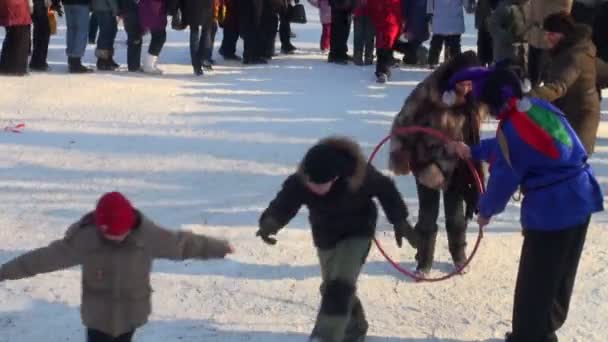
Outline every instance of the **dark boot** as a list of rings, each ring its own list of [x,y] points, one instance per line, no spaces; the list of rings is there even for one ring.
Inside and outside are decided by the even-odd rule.
[[[355,51],[353,55],[353,63],[356,65],[360,66],[364,65],[363,56],[362,51]]]
[[[112,64],[111,55],[111,51],[109,50],[97,49],[95,52],[97,59],[98,57],[97,63],[96,65],[98,70],[103,71],[113,71],[118,67],[116,67]]]
[[[342,342],[360,342],[364,341],[368,331],[369,325],[365,317],[365,313],[361,303],[358,297],[355,303],[351,312],[351,317],[346,329],[345,336]]]
[[[141,42],[137,43],[129,43],[127,50],[128,70],[132,72],[138,72],[142,70],[141,65],[141,53],[142,47]]]
[[[84,73],[90,73],[94,71],[82,65],[81,60],[81,58],[73,57],[69,57],[68,60],[69,73],[81,74]]]
[[[466,262],[467,258],[465,250],[466,246],[466,236],[465,231],[449,232],[448,230],[448,244],[450,253],[453,261],[456,268],[462,267]]]
[[[420,238],[420,242],[418,248],[415,258],[417,262],[416,272],[425,275],[429,273],[432,267],[434,256],[437,232],[429,233],[421,233]]]

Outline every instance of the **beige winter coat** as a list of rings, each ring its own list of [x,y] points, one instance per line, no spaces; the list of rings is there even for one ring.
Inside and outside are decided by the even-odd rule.
[[[34,250],[18,257],[0,267],[0,281],[21,279],[82,264],[82,295],[81,316],[85,326],[116,337],[129,332],[146,323],[151,310],[151,295],[150,276],[153,259],[160,258],[178,260],[197,258],[204,259],[218,257],[224,257],[227,252],[228,244],[224,241],[187,232],[173,232],[160,227],[140,214],[139,224],[122,243],[114,243],[104,239],[100,234],[93,222],[92,214],[87,214],[79,221],[70,226],[63,239],[57,240],[45,247]]]

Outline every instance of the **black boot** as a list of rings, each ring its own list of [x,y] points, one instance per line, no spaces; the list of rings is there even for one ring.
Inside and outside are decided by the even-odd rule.
[[[81,74],[84,73],[90,73],[94,71],[82,65],[81,60],[81,58],[73,57],[69,57],[68,60],[69,73]]]
[[[416,272],[424,276],[430,272],[433,263],[437,232],[430,233],[420,232],[420,241],[415,258],[417,262]]]
[[[467,258],[465,250],[466,246],[466,236],[465,231],[461,231],[451,232],[448,231],[448,244],[450,253],[455,266],[458,269],[462,267],[466,262]]]
[[[96,57],[98,58],[97,63],[97,69],[101,71],[113,71],[119,67],[117,65],[116,67],[113,63],[111,50],[109,50],[97,49],[95,53],[96,53]]]
[[[127,53],[128,69],[130,72],[138,72],[142,71],[141,64],[141,52],[142,48],[141,41],[138,43],[128,43]]]

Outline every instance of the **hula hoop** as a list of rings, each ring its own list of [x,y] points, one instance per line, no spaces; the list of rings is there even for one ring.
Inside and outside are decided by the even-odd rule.
[[[413,279],[417,282],[436,282],[448,279],[462,272],[470,263],[474,257],[478,249],[483,236],[483,230],[480,226],[477,240],[471,253],[463,265],[449,274],[435,278],[420,277],[413,272],[402,267],[388,255],[378,240],[374,237],[373,241],[380,252],[389,263],[400,273]],[[370,165],[383,145],[390,139],[395,136],[416,133],[424,133],[435,137],[447,143],[453,140],[441,132],[433,128],[418,126],[410,126],[396,129],[383,139],[374,149],[368,161]],[[475,184],[479,193],[485,193],[484,185],[476,169],[471,160],[465,160],[475,179]]]

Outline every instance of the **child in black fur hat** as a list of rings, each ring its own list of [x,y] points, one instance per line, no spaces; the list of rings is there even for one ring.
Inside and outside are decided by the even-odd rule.
[[[400,248],[404,236],[415,249],[418,237],[407,220],[408,211],[394,183],[367,162],[358,144],[350,139],[342,137],[330,137],[320,141],[307,152],[296,173],[288,177],[281,190],[263,213],[259,222],[260,228],[257,233],[266,243],[275,244],[277,240],[272,237],[294,217],[302,205],[308,206],[313,238],[321,264],[322,282],[321,288],[322,298],[320,310],[311,337],[311,341],[330,342],[355,342],[364,340],[368,326],[361,303],[356,294],[356,282],[369,251],[375,230],[378,213],[373,197],[378,199],[390,223],[394,225],[396,241]]]

